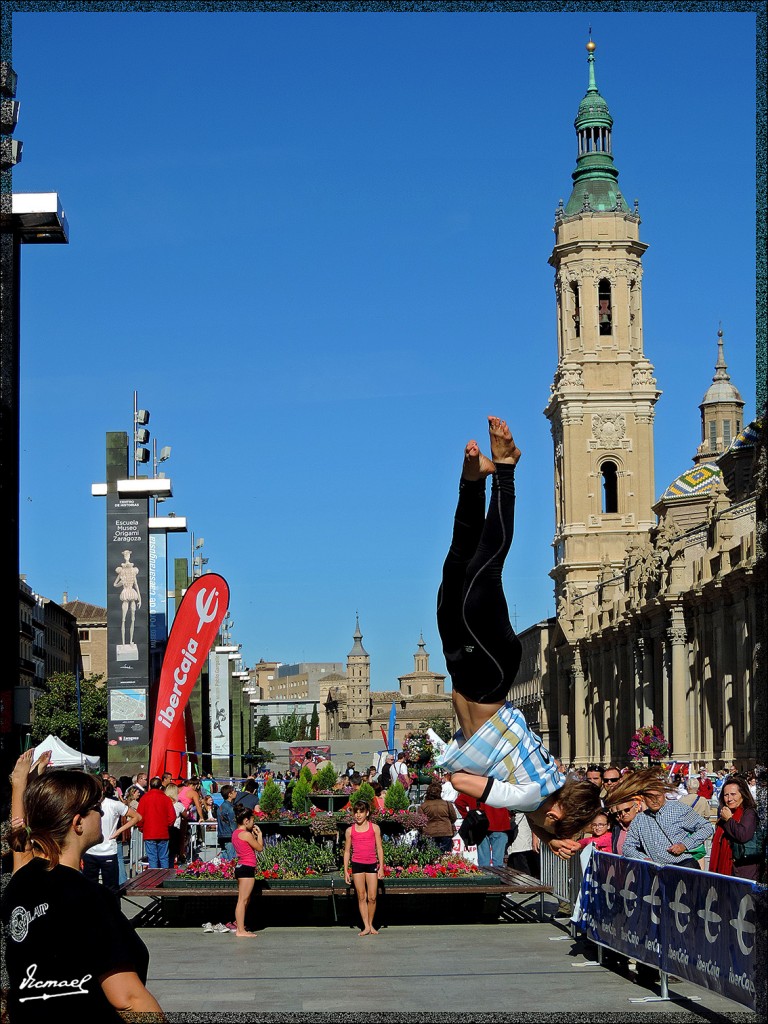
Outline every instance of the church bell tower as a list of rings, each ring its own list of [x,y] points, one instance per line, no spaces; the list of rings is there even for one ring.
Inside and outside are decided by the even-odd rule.
[[[571,629],[593,610],[599,582],[619,573],[633,534],[645,539],[656,520],[651,508],[654,501],[654,406],[659,397],[652,366],[643,352],[642,257],[647,247],[639,238],[640,218],[636,201],[630,210],[620,190],[612,149],[613,120],[595,82],[595,43],[587,43],[588,89],[576,116],[577,156],[571,195],[565,207],[561,201],[555,215],[555,245],[549,261],[555,272],[558,362],[545,415],[550,419],[555,459],[555,566],[551,573],[555,582],[558,618]]]

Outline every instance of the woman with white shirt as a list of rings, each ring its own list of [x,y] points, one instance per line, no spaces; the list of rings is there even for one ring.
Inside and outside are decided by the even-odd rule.
[[[82,872],[85,877],[95,882],[101,878],[102,884],[117,896],[119,895],[120,876],[117,856],[122,856],[122,843],[118,846],[117,837],[142,820],[142,816],[116,798],[114,787],[108,782],[103,784],[104,797],[101,805],[103,842],[90,847],[83,855],[82,860],[83,865]]]

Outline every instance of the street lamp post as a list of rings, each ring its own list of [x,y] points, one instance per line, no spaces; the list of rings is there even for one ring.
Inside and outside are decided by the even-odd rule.
[[[21,245],[26,244],[67,244],[68,226],[58,195],[54,193],[12,194],[12,169],[21,159],[22,142],[12,138],[18,118],[19,104],[15,101],[17,77],[9,61],[1,61],[0,66],[0,278],[0,450],[4,454],[0,478],[0,513],[3,525],[0,535],[0,615],[3,622],[16,625],[12,632],[14,671],[5,674],[0,693],[0,777],[6,776],[19,752],[15,739],[21,741],[27,722],[15,722],[13,709],[18,673],[19,575],[19,472],[20,450],[19,406],[20,384],[20,299]]]

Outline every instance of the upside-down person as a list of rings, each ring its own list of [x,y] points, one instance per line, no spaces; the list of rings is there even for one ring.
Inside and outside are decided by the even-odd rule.
[[[502,569],[513,539],[515,497],[515,467],[521,455],[504,420],[489,416],[491,459],[482,455],[475,440],[466,445],[451,545],[445,563],[438,598],[437,623],[453,688],[452,700],[460,728],[448,747],[430,732],[431,740],[443,749],[438,761],[449,773],[453,789],[492,806],[526,813],[533,832],[564,860],[580,850],[574,839],[601,808],[599,793],[592,784],[563,777],[540,738],[528,728],[522,712],[505,699],[520,665],[521,645],[511,625],[502,585]],[[486,479],[493,478],[487,515],[485,505]]]

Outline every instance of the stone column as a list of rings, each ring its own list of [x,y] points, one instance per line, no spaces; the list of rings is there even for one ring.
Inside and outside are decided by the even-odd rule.
[[[673,757],[678,760],[687,760],[691,746],[688,726],[687,703],[687,637],[682,606],[677,605],[671,609],[670,624],[667,630],[667,638],[671,648],[671,737],[668,737],[672,745]]]
[[[715,646],[718,656],[716,664],[716,672],[721,684],[722,758],[728,763],[734,759],[734,738],[735,734],[733,716],[735,710],[734,705],[733,666],[730,656],[732,648],[728,632],[728,626],[725,615],[725,609],[722,604],[719,609],[715,626]]]
[[[650,724],[654,721],[654,670],[653,643],[652,638],[645,633],[637,638],[636,642],[639,676],[639,682],[637,700],[638,710],[635,728]]]
[[[588,759],[587,744],[587,697],[586,680],[583,668],[580,651],[577,647],[574,652],[573,675],[574,715],[574,742],[573,759],[578,764],[586,764]]]

